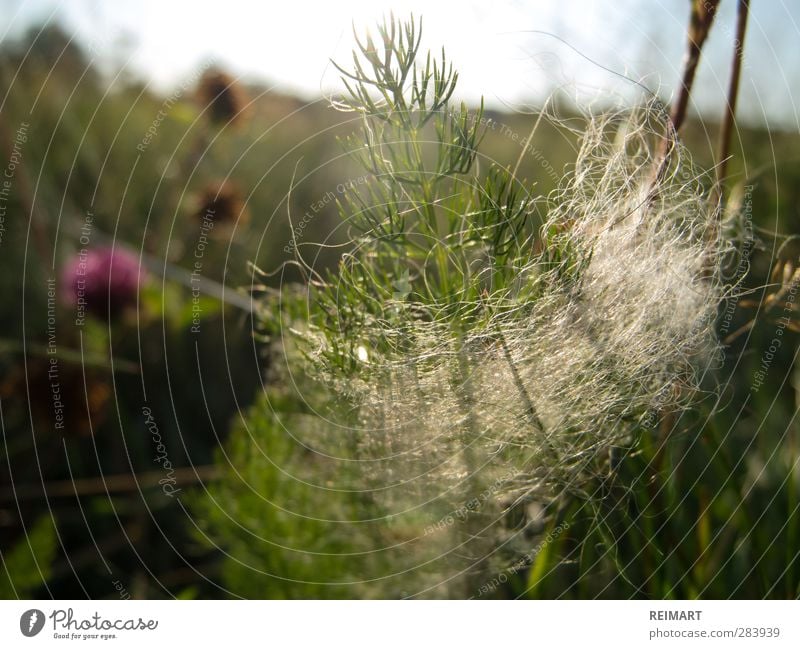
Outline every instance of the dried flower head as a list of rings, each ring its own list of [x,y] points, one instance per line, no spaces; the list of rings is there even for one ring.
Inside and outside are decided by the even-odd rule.
[[[224,126],[236,123],[243,117],[248,98],[241,86],[234,77],[225,72],[218,70],[208,70],[201,79],[197,91],[198,100],[207,112],[212,123],[219,126]]]
[[[195,214],[198,221],[213,224],[214,229],[218,226],[233,225],[243,226],[250,219],[249,211],[239,188],[234,182],[228,180],[209,183],[201,191],[198,196]]]
[[[0,397],[11,400],[18,404],[26,404],[30,401],[30,411],[36,431],[51,431],[71,437],[80,437],[90,435],[107,420],[109,402],[112,392],[110,386],[99,371],[69,362],[60,362],[57,375],[52,372],[52,365],[49,359],[30,358],[26,367],[21,364],[13,367],[0,385]],[[54,386],[59,390],[57,417],[52,404]]]

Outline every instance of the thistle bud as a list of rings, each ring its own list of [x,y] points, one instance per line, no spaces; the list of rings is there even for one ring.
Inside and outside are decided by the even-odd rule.
[[[64,300],[78,308],[79,314],[88,313],[98,318],[109,321],[116,320],[127,311],[136,308],[143,273],[138,258],[133,254],[119,248],[105,247],[92,250],[83,250],[67,263],[63,271],[62,285],[66,287]]]

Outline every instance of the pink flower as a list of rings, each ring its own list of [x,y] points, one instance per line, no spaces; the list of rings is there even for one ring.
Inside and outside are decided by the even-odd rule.
[[[141,268],[137,256],[120,248],[104,247],[91,250],[83,250],[70,260],[65,267],[62,277],[62,284],[65,288],[65,294],[69,302],[77,307],[79,319],[87,312],[104,320],[113,320],[128,310],[136,307],[139,289],[144,273]]]

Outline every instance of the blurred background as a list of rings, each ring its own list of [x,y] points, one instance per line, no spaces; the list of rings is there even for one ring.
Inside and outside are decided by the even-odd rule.
[[[193,3],[3,0],[0,21],[0,291],[0,455],[0,597],[94,597],[350,596],[359,592],[290,584],[242,569],[229,555],[242,541],[196,501],[220,476],[231,434],[244,444],[266,384],[270,358],[255,318],[253,290],[302,279],[290,268],[267,277],[293,256],[292,239],[329,244],[314,253],[314,268],[333,267],[349,238],[335,205],[364,175],[336,140],[353,133],[357,119],[328,105],[342,85],[329,59],[346,62],[354,44],[351,27],[367,28],[388,12],[423,16],[423,47],[444,48],[461,75],[456,95],[474,107],[483,95],[491,122],[480,155],[504,165],[513,165],[545,100],[564,118],[579,115],[578,107],[619,108],[642,98],[644,88],[669,102],[680,81],[690,1],[391,2]],[[665,446],[642,451],[624,465],[642,500],[612,493],[605,527],[576,521],[533,569],[493,590],[489,596],[798,596],[798,420],[797,328],[791,326],[757,390],[753,378],[773,340],[778,312],[765,308],[784,276],[799,264],[791,235],[800,233],[800,48],[800,5],[791,2],[752,2],[729,175],[732,194],[751,217],[741,237],[751,248],[743,282],[754,291],[719,314],[722,338],[758,316],[756,324],[730,342],[718,379],[720,398],[704,404]],[[684,138],[699,167],[712,170],[733,52],[736,2],[723,0],[700,64]],[[544,196],[556,187],[575,154],[575,135],[545,122],[518,172]],[[336,579],[334,563],[300,571],[307,582]],[[662,471],[668,487],[653,492],[651,478]],[[290,542],[294,528],[285,525],[278,541]],[[213,542],[204,532],[210,523],[218,532]]]

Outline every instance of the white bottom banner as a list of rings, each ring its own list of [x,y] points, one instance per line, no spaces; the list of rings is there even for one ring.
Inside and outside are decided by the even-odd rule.
[[[645,647],[800,647],[800,603],[793,601],[693,601],[689,602],[603,601],[401,601],[138,601],[0,601],[0,648],[50,646],[183,647],[187,641],[198,647],[332,647],[363,648],[456,647],[536,647],[583,643],[588,647],[640,648]]]

